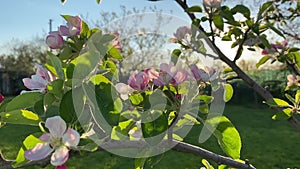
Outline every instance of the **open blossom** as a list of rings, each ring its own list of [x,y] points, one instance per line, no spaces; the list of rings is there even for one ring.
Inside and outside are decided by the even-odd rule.
[[[24,84],[24,86],[31,90],[37,91],[38,92],[45,93],[47,88],[48,83],[54,80],[55,78],[48,70],[40,65],[36,65],[37,69],[36,74],[32,75],[31,78],[25,78],[22,80]]]
[[[122,83],[117,83],[115,86],[116,89],[118,93],[119,93],[122,100],[126,100],[128,99],[128,95],[132,93],[133,93],[134,89],[129,86],[129,85]]]
[[[131,136],[132,140],[137,141],[141,140],[142,138],[143,140],[143,137],[141,125],[141,121],[140,120],[136,122],[136,127],[135,127],[128,132],[129,135]]]
[[[4,100],[5,99],[3,95],[0,93],[0,102],[1,104]]]
[[[222,2],[222,0],[203,0],[203,4],[208,7],[220,7],[220,6]]]
[[[149,82],[149,77],[145,72],[141,72],[137,73],[135,72],[129,77],[128,81],[128,85],[132,88],[136,90],[140,90],[138,91],[144,90],[147,86]]]
[[[287,76],[287,81],[288,79],[287,85],[288,87],[299,86],[300,86],[300,76],[295,75],[291,74]]]
[[[54,152],[51,156],[51,164],[55,166],[61,166],[68,160],[69,154],[69,148],[71,147],[75,147],[79,144],[80,136],[78,132],[71,128],[67,129],[67,127],[65,121],[59,116],[53,116],[55,117],[47,118],[45,126],[49,129],[49,133],[47,133],[43,134],[39,139],[43,142],[35,145],[36,146],[32,149],[25,151],[25,158],[32,161],[37,161],[43,159],[47,157],[54,151]]]
[[[59,48],[63,47],[64,41],[62,36],[57,32],[51,32],[46,38],[46,44],[52,49],[61,49]]]
[[[209,73],[208,73],[204,70],[203,69],[199,69],[195,64],[191,64],[193,65],[190,65],[190,69],[192,73],[194,78],[197,80],[199,80],[203,82],[208,82],[210,80],[210,76]]]
[[[67,20],[67,26],[63,25],[60,26],[59,31],[61,35],[66,36],[75,36],[80,34],[82,30],[82,21],[80,17],[78,16],[70,16]]]
[[[186,26],[181,26],[183,27],[179,27],[176,31],[176,33],[174,33],[174,36],[179,40],[185,39],[187,35],[191,35],[192,33],[191,28]]]
[[[159,79],[163,81],[164,84],[169,83],[170,83],[175,86],[177,86],[179,85],[186,80],[188,76],[188,72],[185,70],[180,70],[171,62],[170,64],[162,63],[160,66],[160,77]]]

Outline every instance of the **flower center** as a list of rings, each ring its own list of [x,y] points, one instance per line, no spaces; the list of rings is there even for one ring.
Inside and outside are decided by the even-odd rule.
[[[53,148],[55,149],[55,148],[60,146],[62,143],[62,142],[61,138],[51,137],[50,143]]]

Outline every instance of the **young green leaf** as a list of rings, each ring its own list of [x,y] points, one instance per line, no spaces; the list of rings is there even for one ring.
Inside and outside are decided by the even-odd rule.
[[[256,65],[256,68],[258,68],[269,60],[271,58],[268,56],[263,56],[258,62]]]
[[[6,112],[8,112],[14,110],[24,109],[32,107],[36,104],[35,103],[41,100],[42,100],[43,96],[41,93],[37,92],[27,92],[29,93],[24,93],[16,97],[7,104],[6,108]]]
[[[30,111],[26,110],[12,110],[14,111],[4,112],[0,113],[1,121],[2,122],[14,124],[31,125],[38,126],[41,121],[41,120],[38,115]]]
[[[289,104],[289,103],[281,99],[277,98],[273,98],[273,99],[267,101],[266,103],[270,106],[287,107],[291,106]]]
[[[174,51],[173,49],[171,56],[171,60],[174,64],[175,65],[176,65],[179,57],[181,53],[181,50],[177,49],[175,49]]]
[[[186,12],[194,13],[197,12],[202,12],[202,8],[199,6],[191,6],[193,7],[186,8],[185,11]]]
[[[233,94],[233,87],[229,84],[224,84],[225,93],[224,94],[224,101],[227,102],[232,98]]]
[[[162,138],[163,139],[168,128],[168,121],[165,114],[162,111],[158,110],[154,110],[152,111],[148,111],[143,113],[142,118],[142,125],[141,123],[142,131],[143,135],[146,141],[147,142],[151,145],[155,145],[161,142]]]
[[[214,15],[212,18],[214,25],[219,29],[223,31],[224,27],[224,25],[223,18],[219,15]]]
[[[291,108],[287,108],[279,112],[272,116],[272,119],[275,120],[286,120],[292,116],[292,110]]]
[[[47,53],[50,57],[51,64],[54,68],[55,70],[54,75],[58,76],[60,79],[64,79],[65,78],[64,76],[64,72],[63,72],[61,60],[55,55],[52,53],[48,51]]]
[[[241,5],[237,5],[231,9],[231,11],[233,14],[237,13],[241,13],[242,14],[248,19],[250,19],[250,12],[249,8],[245,7],[247,6]]]
[[[240,157],[240,152],[242,145],[240,136],[237,130],[230,121],[229,119],[224,116],[218,116],[211,118],[206,121],[209,125],[208,124],[208,128],[210,128],[214,126],[217,126],[216,130],[212,131],[215,137],[217,138],[220,145],[224,152],[232,158],[235,159],[239,159]]]

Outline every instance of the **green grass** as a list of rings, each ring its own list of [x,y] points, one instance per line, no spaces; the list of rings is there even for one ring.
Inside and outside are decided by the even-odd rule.
[[[241,159],[249,159],[250,163],[259,169],[282,169],[300,167],[300,155],[298,154],[300,151],[300,133],[296,131],[287,121],[273,121],[271,118],[274,112],[267,108],[259,108],[261,109],[239,106],[227,105],[226,107],[225,114],[238,129],[242,138],[243,145],[241,155]],[[69,169],[121,169],[134,169],[134,159],[121,157],[102,151],[103,152],[88,153],[70,158],[67,163]],[[33,127],[13,125],[7,125],[0,129],[0,149],[7,158],[13,159],[17,154],[18,149],[20,148],[22,141],[29,133],[38,131],[38,128]],[[169,151],[161,157],[160,162],[153,168],[160,169],[199,169],[201,166],[201,159],[192,155],[173,151]],[[197,127],[194,127],[185,139],[185,141],[200,146],[217,153],[225,155],[217,145],[217,141],[213,138],[210,138],[209,140],[202,144],[197,143],[198,138],[201,128]],[[55,167],[48,165],[46,169],[52,169]],[[38,169],[40,167],[28,167],[28,169],[34,168]]]

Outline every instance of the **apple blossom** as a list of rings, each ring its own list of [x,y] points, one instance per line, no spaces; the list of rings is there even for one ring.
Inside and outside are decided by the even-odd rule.
[[[191,28],[186,26],[181,26],[183,27],[179,27],[176,31],[176,33],[174,33],[174,36],[179,40],[185,39],[186,35],[191,34],[192,34]]]
[[[213,7],[211,8],[216,7],[220,7],[220,6],[222,2],[222,0],[203,0],[203,4],[208,7]]]
[[[61,35],[66,36],[75,36],[80,34],[82,30],[82,21],[80,17],[78,16],[70,16],[67,20],[67,26],[62,25],[61,27],[60,25],[59,31]]]
[[[47,69],[40,65],[36,65],[37,69],[36,74],[31,76],[31,78],[25,78],[22,80],[24,84],[24,86],[31,90],[43,93],[45,93],[47,88],[48,83],[54,80],[55,80],[55,78]]]
[[[55,116],[47,119],[46,122],[45,126],[49,129],[49,133],[45,133],[39,138],[42,142],[35,145],[36,146],[32,149],[25,151],[25,158],[32,161],[37,161],[43,159],[47,157],[54,151],[54,152],[51,156],[51,164],[55,166],[61,166],[68,160],[69,154],[69,148],[71,147],[75,147],[79,144],[80,138],[80,136],[78,132],[71,128],[67,129],[67,127],[65,121],[59,116]]]
[[[57,32],[51,32],[46,38],[46,44],[52,49],[61,49],[59,48],[63,47],[64,41],[62,36]]]
[[[199,69],[195,64],[191,64],[193,65],[190,65],[190,69],[192,73],[194,78],[197,80],[199,80],[203,82],[208,82],[210,78],[209,72],[208,74],[205,70],[201,69]]]
[[[144,90],[147,86],[149,82],[149,77],[145,72],[141,72],[137,73],[135,72],[129,77],[128,81],[128,85],[132,88],[136,90],[140,90],[138,91]]]
[[[300,86],[300,76],[295,75],[291,74],[287,76],[287,81],[288,79],[287,86],[289,87]]]
[[[170,83],[175,86],[177,86],[186,80],[188,76],[188,72],[185,70],[180,70],[171,62],[170,64],[162,63],[160,66],[160,80],[163,80],[163,83]]]
[[[126,100],[128,99],[128,95],[132,93],[132,92],[135,90],[128,85],[123,83],[117,83],[115,86],[116,89],[118,93],[119,93],[122,100]]]
[[[137,141],[141,140],[142,138],[143,140],[143,135],[141,127],[141,120],[140,120],[136,122],[136,127],[135,127],[128,132],[129,135],[131,136],[132,140]]]

